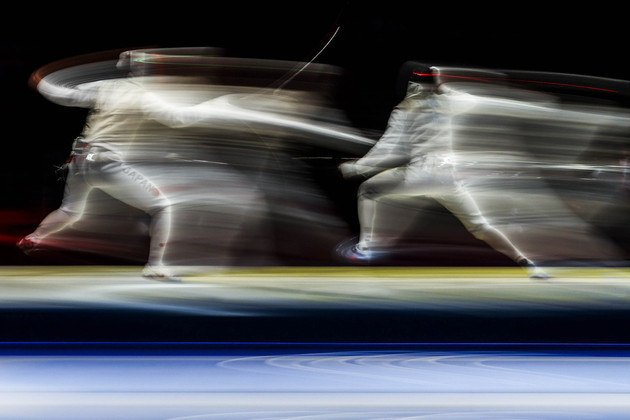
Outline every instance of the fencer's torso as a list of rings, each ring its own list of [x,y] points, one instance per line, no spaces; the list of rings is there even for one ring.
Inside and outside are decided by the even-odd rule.
[[[362,158],[356,162],[357,166],[382,166],[383,168],[396,166],[422,164],[427,162],[448,161],[452,160],[452,148],[451,115],[448,95],[410,86],[407,96],[391,113],[386,130],[374,147]]]
[[[427,165],[455,170],[459,167],[473,163],[498,147],[518,147],[516,139],[524,127],[535,123],[543,117],[549,119],[557,115],[553,100],[546,96],[513,88],[488,85],[458,83],[454,88],[426,89],[410,84],[406,97],[391,113],[387,128],[379,141],[365,156],[356,162],[359,174],[363,168],[377,168],[383,170],[393,167]]]
[[[115,153],[125,160],[137,160],[154,159],[162,157],[175,150],[177,138],[182,136],[182,132],[147,117],[145,113],[147,84],[134,78],[128,78],[106,81],[102,82],[99,88],[94,107],[87,120],[83,135],[91,147],[108,150]],[[151,89],[156,89],[157,82]]]

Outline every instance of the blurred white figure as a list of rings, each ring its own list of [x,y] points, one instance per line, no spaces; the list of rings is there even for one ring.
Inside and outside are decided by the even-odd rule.
[[[147,131],[160,136],[161,130],[149,131],[158,123],[148,120],[143,114],[147,99],[146,89],[138,79],[131,77],[95,82],[81,89],[64,89],[48,83],[44,78],[38,86],[38,90],[46,97],[56,103],[72,106],[91,108],[82,135],[75,141],[69,163],[64,195],[61,206],[46,217],[34,232],[22,239],[17,245],[26,252],[35,248],[44,238],[78,221],[84,212],[88,195],[93,188],[98,188],[119,201],[143,211],[151,216],[149,257],[143,272],[143,276],[168,281],[177,281],[181,280],[165,264],[165,253],[168,249],[171,226],[171,202],[159,188],[137,168],[129,163],[129,156],[135,150],[130,146]],[[156,144],[156,152],[161,151]]]
[[[547,274],[520,250],[501,232],[490,224],[484,216],[456,172],[456,156],[453,150],[453,136],[452,117],[458,113],[463,112],[469,95],[429,83],[409,81],[405,97],[391,113],[385,133],[372,149],[361,159],[340,165],[340,169],[344,178],[357,177],[370,178],[361,184],[358,194],[358,213],[360,225],[359,243],[342,245],[338,251],[346,258],[359,262],[368,262],[387,254],[399,236],[391,233],[391,220],[379,219],[382,200],[391,196],[420,196],[433,198],[459,219],[469,232],[527,269],[531,278],[548,278]],[[415,72],[426,75],[438,69],[420,69]]]
[[[81,84],[75,89],[45,78],[38,84],[38,89],[46,98],[63,105],[93,108],[81,139],[75,143],[62,205],[42,222],[35,232],[20,242],[22,249],[36,248],[44,238],[78,221],[84,213],[88,194],[94,187],[152,216],[150,254],[143,274],[166,280],[179,280],[164,261],[170,242],[179,242],[179,254],[183,240],[191,243],[190,236],[204,235],[208,226],[203,222],[186,224],[182,219],[182,212],[173,213],[172,206],[181,205],[214,210],[215,204],[206,204],[208,200],[229,201],[238,193],[241,206],[232,202],[216,209],[223,214],[214,231],[206,235],[205,239],[225,243],[236,235],[242,221],[247,219],[257,223],[256,210],[266,205],[288,213],[281,218],[301,216],[313,223],[326,223],[340,229],[335,218],[309,210],[327,206],[304,180],[286,150],[301,150],[312,144],[359,155],[375,142],[356,134],[335,117],[335,113],[309,93],[298,90],[284,91],[254,87],[213,84],[210,77],[159,75],[166,64],[177,70],[195,58],[201,73],[226,66],[244,67],[241,59],[208,59],[204,57],[135,50],[122,53],[119,64],[131,67],[133,76]],[[165,178],[162,163],[173,163],[190,168],[183,179],[168,179],[163,185],[159,180]],[[160,166],[159,173],[148,170],[143,174],[145,162]],[[176,195],[167,196],[158,185],[178,191]],[[267,204],[261,197],[259,191],[267,192]],[[177,260],[171,251],[169,260]],[[174,178],[183,177],[180,170]],[[247,62],[254,68],[257,62]],[[204,171],[197,170],[200,163]]]

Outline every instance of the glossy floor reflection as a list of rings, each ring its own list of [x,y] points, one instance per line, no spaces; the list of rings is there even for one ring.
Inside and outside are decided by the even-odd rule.
[[[99,346],[85,347],[81,350],[40,350],[15,354],[5,349],[1,358],[0,392],[0,419],[114,419],[390,419],[431,418],[480,419],[484,418],[539,419],[570,419],[624,418],[630,408],[630,351],[603,348],[577,349],[562,346],[521,350],[496,346],[487,350],[462,346],[457,350],[423,347],[402,349],[365,346],[349,350],[335,344],[303,348],[275,346],[234,348],[215,346],[213,350],[181,351],[160,347],[151,350],[98,351]]]

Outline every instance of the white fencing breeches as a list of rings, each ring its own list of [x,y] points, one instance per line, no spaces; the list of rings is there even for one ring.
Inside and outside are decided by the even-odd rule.
[[[398,238],[400,230],[401,221],[380,217],[380,208],[385,198],[408,197],[428,197],[434,199],[457,217],[466,228],[470,232],[477,238],[484,241],[497,250],[517,262],[524,257],[505,235],[491,225],[482,214],[476,203],[466,189],[455,179],[450,165],[429,163],[413,165],[393,169],[382,172],[364,182],[359,188],[358,207],[361,230],[358,247],[368,249],[391,247]]]

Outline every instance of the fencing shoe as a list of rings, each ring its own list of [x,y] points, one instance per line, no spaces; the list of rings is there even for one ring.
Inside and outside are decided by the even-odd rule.
[[[529,278],[533,279],[537,279],[546,280],[550,278],[550,275],[544,270],[536,265],[530,260],[526,258],[523,258],[517,263],[522,267],[526,269],[529,275]]]
[[[23,252],[27,255],[33,254],[37,249],[40,244],[40,242],[38,238],[32,234],[24,237],[17,242],[16,245]]]
[[[336,248],[336,254],[345,260],[357,264],[368,264],[386,256],[388,253],[384,251],[376,251],[361,247],[357,242],[357,238],[353,237],[340,243]]]
[[[162,265],[146,265],[143,269],[142,273],[143,277],[153,280],[161,281],[163,282],[178,283],[182,281],[180,277],[173,273],[171,269],[166,266]]]

